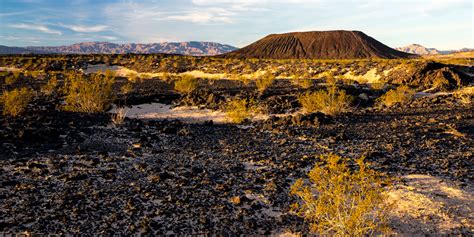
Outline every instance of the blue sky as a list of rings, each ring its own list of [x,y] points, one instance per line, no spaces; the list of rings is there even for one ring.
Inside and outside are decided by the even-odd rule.
[[[296,31],[325,30],[360,30],[392,47],[404,46],[411,43],[418,43],[428,47],[435,47],[439,49],[455,49],[463,47],[474,47],[474,12],[472,0],[310,0],[139,0],[49,0],[0,0],[0,45],[16,46],[43,45],[64,45],[87,41],[106,41],[120,43],[132,42],[145,43],[168,41],[213,41],[242,47],[268,34]]]

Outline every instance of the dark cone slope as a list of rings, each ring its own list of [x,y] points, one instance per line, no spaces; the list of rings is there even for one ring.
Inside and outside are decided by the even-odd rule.
[[[322,31],[298,32],[279,34],[271,34],[241,49],[225,54],[226,57],[251,58],[286,59],[345,59],[368,58],[386,58],[388,59],[417,57],[414,55],[398,51],[389,47],[360,31]]]

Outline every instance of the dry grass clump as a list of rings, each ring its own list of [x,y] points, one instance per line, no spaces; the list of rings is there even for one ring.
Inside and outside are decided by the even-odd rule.
[[[472,97],[474,94],[474,87],[472,86],[470,87],[468,87],[462,88],[454,92],[453,94],[456,99],[463,104],[468,105],[472,104]]]
[[[356,160],[358,167],[356,170],[351,170],[348,164],[348,160],[333,154],[330,154],[325,156],[321,156],[322,162],[314,166],[308,175],[309,182],[307,185],[303,179],[298,179],[292,186],[290,190],[290,194],[298,197],[299,201],[292,205],[292,209],[299,215],[309,222],[311,231],[324,236],[360,236],[376,234],[386,230],[387,214],[391,206],[384,202],[385,196],[383,185],[388,184],[388,179],[384,178],[382,174],[369,168],[365,162],[363,157]]]
[[[93,74],[86,78],[83,74],[69,74],[64,88],[65,94],[65,104],[62,109],[69,111],[91,113],[102,112],[109,108],[113,99],[113,86],[115,79],[113,73],[106,73],[105,76],[98,74]]]
[[[111,119],[112,123],[116,126],[122,125],[126,117],[127,112],[128,114],[129,109],[122,107],[118,108],[117,109],[113,115],[112,115]]]
[[[179,92],[188,94],[194,91],[198,86],[198,79],[191,75],[186,74],[184,75],[183,75],[175,81],[174,85],[174,89]]]
[[[275,79],[275,77],[271,72],[267,72],[265,73],[256,79],[256,86],[259,93],[263,93],[268,87],[270,87]]]
[[[394,105],[398,103],[405,103],[413,99],[415,94],[415,91],[409,87],[405,85],[403,85],[389,91],[377,99],[378,103],[382,104],[389,107]]]
[[[16,117],[25,111],[27,106],[34,96],[34,92],[30,89],[25,88],[17,89],[19,88],[8,91],[4,91],[0,98],[0,101],[3,106],[3,115],[6,116]]]
[[[226,115],[227,119],[231,122],[236,123],[241,123],[246,119],[252,118],[254,110],[252,108],[253,101],[252,100],[248,101],[247,99],[234,99],[227,103],[225,107]]]
[[[325,114],[332,115],[336,115],[343,112],[347,111],[349,108],[352,100],[351,96],[347,95],[344,90],[340,90],[335,86],[331,86],[326,90],[322,90],[315,92],[311,93],[309,92],[305,94],[299,96],[298,99],[302,106],[305,112],[321,112]]]

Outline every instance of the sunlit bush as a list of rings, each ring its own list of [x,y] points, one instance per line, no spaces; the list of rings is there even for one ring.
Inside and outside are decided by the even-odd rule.
[[[113,99],[113,86],[115,79],[113,73],[106,73],[105,76],[100,74],[93,74],[87,77],[82,74],[69,74],[64,88],[65,94],[65,104],[63,108],[68,111],[93,113],[98,112],[102,112],[109,108]]]
[[[340,90],[335,86],[331,86],[326,90],[322,90],[315,92],[311,93],[309,92],[305,94],[299,96],[299,101],[302,106],[304,111],[309,112],[321,112],[330,115],[336,115],[349,109],[352,98],[346,94],[344,90]]]
[[[245,99],[234,99],[227,103],[225,109],[228,120],[234,123],[240,123],[247,119],[251,118],[253,115],[253,111],[252,106],[253,102]]]
[[[256,79],[256,86],[259,93],[263,93],[268,87],[270,87],[275,79],[275,77],[271,72],[267,72],[265,73]]]
[[[389,107],[399,103],[405,103],[413,99],[416,92],[409,87],[405,85],[404,85],[389,91],[377,99],[377,102],[384,105]]]
[[[310,224],[310,229],[313,233],[320,234],[324,236],[357,236],[372,235],[387,230],[385,225],[390,205],[383,201],[386,199],[383,186],[389,184],[388,180],[382,176],[382,174],[369,168],[363,158],[357,159],[358,169],[354,170],[349,168],[348,160],[333,154],[330,154],[325,156],[321,156],[322,162],[315,165],[308,175],[308,183],[302,179],[298,179],[291,187],[290,194],[297,197],[298,201],[292,205],[292,210],[305,219]]]
[[[34,96],[34,92],[30,89],[24,88],[19,89],[14,89],[10,91],[4,91],[0,99],[1,104],[2,102],[3,108],[3,115],[7,116],[16,117],[25,111],[27,106]]]
[[[183,75],[175,81],[174,85],[174,89],[179,92],[184,93],[190,93],[197,89],[198,85],[198,79],[193,76],[185,74],[186,75]]]

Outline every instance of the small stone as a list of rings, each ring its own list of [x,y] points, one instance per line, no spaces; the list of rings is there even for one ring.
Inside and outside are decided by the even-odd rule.
[[[234,204],[235,205],[240,205],[241,201],[241,198],[239,196],[235,196],[231,198],[230,197],[230,202]]]

